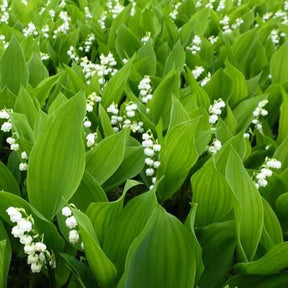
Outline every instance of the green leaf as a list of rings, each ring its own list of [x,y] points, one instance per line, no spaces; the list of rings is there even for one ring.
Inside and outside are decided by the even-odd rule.
[[[123,93],[127,84],[127,81],[129,76],[133,58],[131,58],[116,74],[112,76],[112,77],[108,82],[104,89],[102,98],[102,102],[101,102],[104,108],[107,108],[114,101],[117,105],[120,101]]]
[[[32,87],[36,87],[41,81],[48,77],[49,77],[49,73],[47,69],[41,60],[38,54],[37,53],[33,53],[32,57],[29,63],[28,62],[29,76],[29,83],[30,83]]]
[[[273,275],[260,275],[262,276],[254,275],[246,275],[244,274],[235,276],[235,277],[230,278],[228,282],[227,282],[230,286],[228,287],[248,288],[246,287],[261,288],[275,288],[286,287],[288,284],[288,275],[287,271],[282,273],[278,273]]]
[[[232,192],[224,176],[219,171],[216,166],[213,158],[211,158],[211,161],[209,161],[200,169],[193,175],[191,179],[191,183],[193,188],[193,202],[198,203],[196,218],[196,226],[201,227],[214,223],[222,221],[226,215],[230,212],[233,207],[233,203]]]
[[[120,277],[124,269],[125,259],[129,248],[131,244],[134,240],[141,232],[149,219],[156,205],[157,201],[155,196],[155,192],[151,190],[132,199],[124,208],[122,212],[116,220],[114,221],[104,237],[103,249],[116,266],[118,271],[118,276]]]
[[[88,208],[86,212],[92,223],[94,227],[98,240],[102,245],[104,237],[113,224],[117,219],[122,211],[125,197],[127,190],[142,183],[131,180],[127,180],[124,190],[121,196],[116,201],[110,202],[99,202],[91,203]]]
[[[279,143],[283,142],[288,136],[288,132],[287,128],[288,124],[288,95],[286,91],[282,88],[281,90],[282,98],[282,103],[280,107],[280,113],[279,124],[277,141],[279,141]]]
[[[81,288],[91,288],[96,287],[97,284],[91,271],[88,266],[84,264],[84,263],[77,260],[72,256],[68,254],[63,253],[59,254],[62,256],[65,261],[70,271],[74,273],[78,281],[78,285],[81,285]]]
[[[154,91],[152,100],[149,102],[149,106],[150,110],[149,115],[150,120],[157,124],[162,118],[164,130],[168,127],[169,123],[169,119],[172,101],[172,95],[178,95],[179,85],[179,78],[176,72],[172,70],[163,79],[159,85]]]
[[[171,108],[170,121],[168,130],[177,125],[190,120],[192,118],[190,118],[188,113],[179,100],[173,95],[172,98],[172,104]]]
[[[103,189],[96,180],[89,172],[85,171],[82,179],[79,186],[74,194],[71,199],[71,202],[75,204],[77,208],[81,210],[81,211],[85,211],[90,204],[90,203],[95,202],[104,202],[108,201],[107,197]]]
[[[29,76],[28,68],[25,59],[22,47],[20,45],[15,36],[11,40],[9,45],[2,55],[0,62],[0,79],[1,87],[7,86],[15,95],[17,95],[21,86],[27,87]]]
[[[283,242],[283,238],[281,226],[277,217],[273,210],[267,201],[263,198],[262,199],[263,206],[264,212],[264,222],[263,233],[261,241],[261,243],[265,248],[267,251],[273,247],[275,245]]]
[[[185,63],[185,53],[180,41],[178,41],[173,48],[173,49],[169,55],[165,64],[164,74],[166,74],[172,70],[172,69],[181,71],[182,70]]]
[[[118,287],[122,288],[163,287],[168,288],[179,287],[193,287],[195,279],[196,267],[193,245],[190,236],[188,232],[180,221],[172,215],[167,213],[160,205],[157,205],[150,219],[140,235],[134,241],[129,249],[125,266],[125,270]]]
[[[285,243],[280,243],[271,248],[264,256],[257,260],[247,263],[239,263],[234,266],[235,271],[238,273],[254,274],[261,275],[267,275],[271,274],[276,273],[288,267],[288,242],[283,242]]]
[[[229,98],[229,104],[233,107],[234,107],[244,99],[248,96],[248,93],[246,81],[244,75],[230,63],[228,59],[227,59],[225,63],[226,67],[224,71],[232,81],[232,90],[231,94]]]
[[[8,166],[4,165],[2,161],[0,161],[0,175],[1,173],[0,182],[0,189],[11,193],[16,195],[20,195],[20,192],[18,184],[16,180],[11,172],[7,167]]]
[[[7,282],[9,271],[12,253],[12,251],[10,243],[8,239],[8,236],[4,227],[4,226],[0,220],[0,288],[4,288],[7,287]]]
[[[14,111],[20,113],[24,114],[27,118],[31,127],[34,127],[35,121],[38,115],[38,110],[35,105],[31,96],[22,85],[20,88],[20,90],[17,99],[15,103]]]
[[[145,155],[142,147],[140,145],[138,146],[128,146],[126,147],[124,157],[122,162],[118,168],[108,180],[103,183],[103,188],[104,186],[105,190],[110,190],[115,187],[121,184],[128,179],[131,178],[135,177],[137,175],[142,171],[145,164],[144,159],[145,161]]]
[[[32,205],[48,218],[52,218],[72,196],[80,183],[85,167],[85,152],[82,140],[83,119],[85,114],[85,99],[83,93],[79,93],[63,105],[54,113],[50,115],[44,126],[33,147],[29,160],[29,167],[27,177],[27,183],[29,199]]]
[[[125,154],[125,148],[128,137],[129,130],[125,129],[120,132],[113,135],[107,137],[101,141],[98,145],[94,146],[92,150],[87,153],[86,165],[86,169],[97,181],[100,185],[106,181],[117,169],[121,164]]]
[[[131,58],[136,51],[140,48],[141,44],[139,40],[125,24],[121,24],[118,29],[116,33],[117,33],[115,45],[115,48],[117,52],[121,59],[125,58],[127,59]]]
[[[188,230],[190,233],[192,237],[191,238],[193,247],[193,251],[195,251],[196,267],[195,283],[199,283],[198,282],[205,268],[202,259],[202,249],[195,234],[195,230],[194,228],[195,224],[196,210],[198,205],[196,203],[192,203],[190,211],[185,221],[185,226]]]
[[[283,44],[273,55],[270,62],[270,69],[272,77],[272,84],[288,81],[288,76],[287,78],[288,72],[288,46],[287,44]]]
[[[85,250],[85,255],[88,261],[90,267],[96,279],[102,288],[109,287],[115,282],[116,274],[117,276],[117,271],[114,265],[104,253],[100,246],[97,238],[92,224],[88,216],[79,210],[73,209],[73,214],[77,220],[79,229],[80,235],[84,244]]]
[[[264,221],[264,215],[261,197],[254,183],[251,179],[248,173],[244,167],[240,157],[234,149],[230,149],[229,155],[225,172],[227,180],[235,197],[234,206],[235,220],[237,235],[237,250],[239,259],[243,261],[251,260],[254,256],[261,237]]]
[[[101,104],[99,106],[99,115],[101,123],[102,128],[104,133],[104,136],[107,137],[111,135],[115,134],[115,133],[111,124],[111,121],[107,113]]]
[[[40,235],[44,235],[44,241],[48,248],[48,249],[52,249],[57,252],[64,248],[64,241],[57,230],[56,226],[51,222],[49,221],[41,214],[31,205],[26,201],[20,197],[10,193],[1,191],[0,194],[1,201],[0,202],[0,215],[7,223],[11,224],[8,214],[6,213],[6,209],[11,206],[20,208],[24,208],[28,215],[32,215],[34,220],[35,225]]]
[[[202,248],[202,257],[204,264],[205,269],[198,283],[200,287],[211,288],[221,287],[223,283],[228,276],[233,264],[233,260],[235,249],[235,225],[234,221],[228,221],[224,222],[212,224],[196,231],[197,237],[200,244]]]
[[[157,178],[160,179],[164,174],[164,178],[160,184],[157,193],[161,200],[165,200],[174,194],[178,190],[185,180],[190,170],[198,158],[198,153],[195,144],[195,134],[199,119],[185,122],[173,127],[167,134],[165,137],[160,157],[161,164],[157,172]]]

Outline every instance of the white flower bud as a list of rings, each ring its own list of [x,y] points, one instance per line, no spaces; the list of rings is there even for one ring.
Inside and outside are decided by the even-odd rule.
[[[153,147],[153,149],[155,152],[159,152],[161,149],[161,145],[159,144],[154,144]]]
[[[218,116],[213,114],[211,116],[210,114],[209,121],[210,124],[215,124],[218,120]]]
[[[142,141],[142,146],[147,148],[148,147],[152,147],[153,145],[153,141],[150,139]]]
[[[261,173],[265,175],[267,177],[271,177],[273,172],[271,172],[273,171],[267,168],[262,168],[261,171]]]
[[[8,122],[4,122],[1,127],[1,131],[6,132],[10,132],[12,128],[12,123]]]
[[[27,254],[31,254],[35,252],[35,250],[34,243],[29,244],[31,245],[25,245],[24,248],[24,252]]]
[[[160,161],[155,161],[154,164],[154,168],[157,169],[158,169],[161,163]]]
[[[151,158],[147,158],[146,157],[145,162],[148,166],[153,166],[154,162]]]
[[[152,176],[154,173],[154,169],[152,168],[147,168],[149,169],[145,169],[147,170],[145,171],[147,176]]]
[[[66,226],[70,229],[72,229],[76,227],[77,225],[77,221],[75,217],[73,216],[71,216],[67,218],[65,222]]]
[[[12,234],[15,238],[19,238],[23,236],[24,235],[24,231],[21,229],[19,229],[21,228],[17,225],[13,227],[11,232]]]
[[[27,171],[28,167],[28,164],[23,162],[19,164],[19,170],[22,171]]]
[[[42,264],[40,263],[32,263],[31,265],[31,269],[32,273],[40,273],[42,268]]]
[[[17,140],[12,137],[8,137],[6,140],[7,143],[11,145],[15,143],[16,141]]]
[[[25,232],[30,232],[32,229],[32,223],[28,220],[23,218],[19,220],[18,223],[19,228]]]
[[[87,120],[85,121],[84,122],[84,127],[89,128],[90,128],[92,124],[91,121]]]
[[[10,145],[10,149],[13,151],[18,151],[19,149],[19,144],[15,143]]]
[[[39,258],[38,254],[34,253],[29,255],[28,254],[27,260],[27,264],[31,264],[36,263],[38,262]]]
[[[258,182],[259,187],[263,187],[267,186],[268,183],[267,180],[263,179],[259,179]]]
[[[6,211],[6,212],[10,217],[11,222],[13,222],[14,223],[19,221],[22,217],[22,215],[19,210],[14,207],[9,207]]]
[[[72,215],[72,213],[71,209],[67,206],[66,206],[62,208],[62,212],[61,210],[63,216],[68,217]]]
[[[155,153],[153,149],[149,148],[145,148],[144,150],[144,154],[150,157],[154,156]]]
[[[142,139],[144,140],[148,140],[152,137],[147,133],[143,133],[142,135]]]
[[[35,251],[40,252],[45,252],[47,248],[47,247],[44,243],[40,242],[36,242],[35,245]]]
[[[27,155],[26,151],[23,151],[21,154],[21,159],[26,159],[27,160],[28,159],[28,155]]]
[[[69,242],[72,244],[74,244],[78,242],[79,240],[79,232],[76,230],[70,230],[69,233]]]
[[[20,243],[24,245],[31,245],[31,244],[33,240],[32,236],[24,234],[24,235],[20,237]]]
[[[275,159],[271,159],[267,161],[267,167],[276,169],[280,169],[282,165],[281,166],[281,162]]]
[[[0,113],[0,119],[9,119],[10,117],[8,112],[4,110],[1,110]]]

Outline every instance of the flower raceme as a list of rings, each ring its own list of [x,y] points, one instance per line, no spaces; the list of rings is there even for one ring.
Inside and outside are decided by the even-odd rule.
[[[27,258],[27,262],[30,266],[32,273],[40,273],[43,267],[46,268],[48,264],[52,268],[56,268],[55,256],[52,251],[52,253],[47,250],[47,247],[43,241],[45,236],[39,236],[34,225],[34,220],[32,215],[27,215],[25,209],[13,207],[12,206],[8,208],[7,207],[6,212],[10,218],[11,223],[17,223],[12,229],[11,233],[15,238],[19,238],[20,243],[24,245],[24,253],[28,255]]]

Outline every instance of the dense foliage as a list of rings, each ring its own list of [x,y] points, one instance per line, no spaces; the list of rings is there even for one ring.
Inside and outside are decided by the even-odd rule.
[[[33,287],[170,288],[287,287],[288,283],[288,224],[288,5],[288,0],[185,0],[181,1],[155,0],[124,1],[114,0],[0,0],[0,124],[1,128],[0,199],[0,287]]]

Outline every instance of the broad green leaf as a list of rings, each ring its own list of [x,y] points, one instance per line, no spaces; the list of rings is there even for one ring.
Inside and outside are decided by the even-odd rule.
[[[67,102],[68,100],[63,93],[59,93],[52,103],[49,107],[48,112],[50,114],[54,113],[57,109]]]
[[[229,279],[228,283],[230,288],[234,287],[243,288],[251,287],[256,288],[275,288],[286,287],[288,284],[288,275],[287,271],[282,273],[278,273],[271,275],[247,275],[243,274],[235,276]]]
[[[0,62],[0,82],[2,88],[6,86],[16,95],[17,95],[21,86],[27,87],[29,76],[28,68],[24,56],[23,50],[16,37],[12,37],[9,45],[2,55]]]
[[[47,69],[41,60],[38,54],[37,53],[33,53],[32,57],[29,63],[28,62],[29,76],[29,83],[30,83],[32,87],[36,87],[42,80],[49,77],[49,73]]]
[[[283,89],[281,89],[282,99],[282,103],[280,107],[280,113],[279,124],[277,141],[279,141],[279,143],[283,142],[288,136],[288,132],[287,128],[288,124],[288,96],[287,92]]]
[[[280,220],[284,219],[286,222],[286,220],[288,217],[288,210],[286,209],[288,204],[288,192],[286,192],[279,196],[276,202],[276,208],[277,214]]]
[[[16,96],[5,86],[4,88],[0,90],[0,109],[6,108],[7,109],[13,109],[16,101]]]
[[[167,134],[165,137],[160,157],[161,164],[157,172],[157,178],[160,179],[163,175],[164,177],[163,181],[159,185],[157,193],[161,200],[165,200],[174,194],[178,190],[185,180],[190,170],[198,158],[198,153],[195,144],[195,134],[199,119],[190,121],[185,122],[173,127]]]
[[[20,192],[18,184],[16,180],[11,172],[7,167],[8,166],[4,165],[2,161],[0,161],[0,175],[1,173],[0,182],[0,189],[11,193],[16,195],[20,195]]]
[[[7,287],[7,282],[9,271],[12,253],[12,251],[8,236],[4,227],[4,226],[0,220],[0,288],[4,288]]]
[[[237,240],[237,248],[238,256],[240,261],[245,261],[253,259],[262,234],[264,219],[264,215],[262,203],[260,195],[255,185],[244,167],[240,157],[234,149],[230,149],[229,155],[225,172],[226,178],[235,197],[234,204],[234,209]]]
[[[110,202],[95,202],[90,204],[86,212],[92,223],[94,227],[98,239],[101,245],[105,235],[119,216],[123,208],[124,200],[127,191],[134,186],[141,184],[142,183],[132,180],[128,180],[123,191],[122,195],[116,201]]]
[[[157,125],[161,118],[163,122],[164,129],[168,127],[169,123],[169,113],[171,108],[172,100],[172,95],[178,95],[179,85],[179,78],[176,72],[172,70],[164,77],[162,81],[159,85],[154,91],[152,100],[149,102],[149,106],[150,110],[149,115],[150,120],[154,122]]]
[[[142,171],[145,164],[145,155],[142,147],[139,144],[138,148],[137,146],[128,146],[126,147],[124,157],[122,162],[118,168],[108,180],[103,183],[103,187],[107,190],[111,190],[112,188],[117,186],[121,184],[128,179],[131,178],[135,177],[137,175]]]
[[[116,220],[111,226],[111,227],[104,236],[103,248],[105,252],[108,256],[113,262],[116,266],[118,271],[118,277],[120,277],[124,269],[125,260],[129,248],[131,244],[134,240],[141,232],[149,219],[153,211],[156,206],[157,201],[155,196],[155,192],[152,190],[134,198],[124,207],[123,211]]]
[[[288,151],[287,147],[288,143],[288,136],[277,148],[274,153],[273,158],[274,158],[281,161],[281,165],[282,164],[280,169],[278,169],[277,173],[283,172],[288,166]]]
[[[86,169],[97,181],[100,185],[106,181],[117,169],[120,165],[124,157],[125,153],[125,149],[129,131],[125,129],[120,132],[113,135],[109,136],[104,139],[97,145],[87,153],[86,165]]]
[[[33,101],[32,97],[31,96],[22,85],[20,88],[20,90],[17,99],[15,103],[14,111],[20,113],[24,114],[29,122],[30,125],[33,129],[35,121],[38,115],[38,110],[36,106]]]
[[[75,97],[71,98],[67,103],[63,105],[54,113],[49,117],[35,143],[31,152],[29,160],[29,167],[27,177],[27,183],[29,199],[32,205],[48,218],[53,217],[72,196],[80,183],[85,167],[85,152],[82,140],[83,119],[85,114],[85,99],[82,93],[78,93]]]
[[[185,221],[185,226],[188,230],[192,237],[191,238],[193,247],[193,251],[195,251],[196,269],[195,279],[195,283],[197,284],[205,268],[202,259],[202,249],[195,234],[195,228],[194,230],[195,223],[195,219],[198,205],[196,203],[192,203],[190,211]]]
[[[172,103],[170,115],[170,121],[168,130],[177,125],[190,120],[189,114],[188,113],[185,109],[180,101],[173,95],[172,98]]]
[[[97,284],[93,275],[91,271],[87,265],[77,260],[72,256],[68,254],[63,253],[59,254],[62,256],[65,261],[67,265],[71,272],[73,272],[76,277],[78,281],[78,285],[82,285],[79,287],[84,288],[91,288],[96,287]]]
[[[288,46],[287,44],[283,44],[273,55],[270,62],[270,69],[272,77],[272,84],[288,81],[288,76],[287,78],[288,70]]]
[[[110,118],[109,117],[107,113],[101,104],[99,106],[99,115],[101,124],[104,134],[105,137],[107,137],[114,134],[115,133],[112,127]]]
[[[194,14],[186,24],[182,26],[179,32],[180,38],[183,46],[185,47],[189,45],[192,40],[192,38],[195,34],[199,35],[203,35],[208,27],[209,23],[209,19],[210,9],[206,8],[200,10]]]
[[[210,97],[211,100],[213,100],[221,98],[226,101],[232,95],[233,89],[233,83],[232,81],[223,70],[224,69],[218,69],[213,75],[211,79],[204,88]]]
[[[83,177],[76,191],[72,197],[71,202],[76,205],[76,207],[82,211],[85,211],[90,204],[90,203],[95,202],[104,202],[108,201],[107,197],[103,189],[96,180],[89,172],[85,171],[83,175]]]
[[[244,75],[246,79],[252,78],[258,74],[262,71],[264,67],[268,65],[268,62],[264,47],[263,46],[259,39],[258,34],[256,29],[252,29],[240,35],[234,43],[232,47],[233,52],[233,56],[230,60],[231,64],[240,70]]]
[[[278,272],[284,269],[287,269],[288,265],[288,242],[283,242],[285,243],[280,243],[271,248],[264,256],[257,260],[247,263],[239,263],[234,266],[235,272],[241,273],[263,275],[273,274]]]
[[[73,209],[73,214],[77,220],[79,229],[80,235],[83,241],[85,249],[85,255],[88,261],[90,267],[96,279],[100,286],[104,288],[109,287],[113,284],[117,275],[117,271],[116,268],[106,255],[100,246],[92,224],[88,216],[79,210]]]
[[[195,279],[196,270],[195,253],[190,235],[182,223],[176,218],[167,212],[159,205],[157,205],[150,219],[139,236],[135,240],[129,249],[125,266],[125,270],[118,287],[122,288],[163,287],[168,288],[179,287],[193,287]]]
[[[226,221],[228,222],[215,223],[205,227],[196,230],[197,237],[202,249],[202,257],[205,269],[198,283],[199,287],[212,288],[221,287],[225,280],[228,276],[233,264],[233,260],[235,251],[235,228],[234,221]]]
[[[157,61],[154,49],[152,43],[151,39],[143,46],[138,50],[137,54],[137,58],[135,59],[139,60],[135,62],[134,66],[137,70],[143,77],[146,75],[154,76],[156,72],[157,65]]]
[[[31,205],[26,201],[20,197],[10,193],[1,191],[0,194],[1,201],[0,202],[0,214],[3,219],[10,224],[11,224],[9,217],[6,212],[6,209],[11,206],[19,208],[24,208],[28,215],[32,215],[34,220],[35,226],[41,236],[43,233],[43,239],[49,250],[52,249],[55,251],[60,251],[64,245],[64,241],[57,230],[56,226],[51,222],[49,221],[41,214]]]
[[[227,60],[225,63],[226,67],[224,71],[232,81],[232,90],[231,94],[229,98],[229,104],[233,107],[244,99],[248,96],[247,86],[245,78],[241,72],[237,69]]]
[[[124,24],[122,24],[117,30],[117,34],[116,38],[115,47],[116,50],[121,59],[125,58],[127,59],[131,58],[136,51],[140,48],[141,44],[139,40],[138,39],[128,27]]]
[[[283,242],[283,238],[281,226],[277,217],[273,210],[267,201],[263,198],[262,199],[264,214],[264,222],[263,233],[261,241],[261,244],[265,247],[267,251],[273,247],[275,245]]]
[[[172,70],[182,70],[185,63],[185,53],[180,41],[178,41],[173,48],[173,49],[169,55],[165,64],[164,74],[166,74]]]
[[[127,81],[129,76],[132,63],[132,58],[109,80],[109,81],[105,87],[103,93],[102,100],[102,104],[104,108],[107,108],[114,101],[117,105],[120,101],[123,93],[127,84]]]
[[[196,218],[196,227],[202,227],[213,223],[220,222],[230,212],[233,207],[233,199],[232,192],[225,178],[218,170],[215,164],[215,162],[212,157],[211,161],[208,162],[191,177],[191,182],[193,189],[193,202],[198,203]]]

